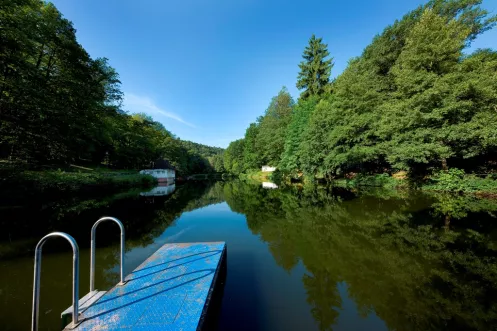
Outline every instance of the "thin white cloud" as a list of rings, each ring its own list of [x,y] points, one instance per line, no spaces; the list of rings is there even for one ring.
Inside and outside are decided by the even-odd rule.
[[[139,96],[131,93],[125,93],[124,102],[124,108],[128,111],[134,113],[138,113],[143,112],[151,115],[154,114],[158,114],[168,118],[170,118],[193,128],[196,128],[196,126],[184,120],[176,114],[165,110],[159,107],[150,99],[146,97]]]
[[[230,138],[214,139],[212,139],[207,142],[203,142],[209,146],[225,148],[229,145],[230,142],[243,138],[244,137],[234,137]]]

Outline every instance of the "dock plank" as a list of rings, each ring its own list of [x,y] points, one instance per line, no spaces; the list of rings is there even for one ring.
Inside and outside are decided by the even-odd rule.
[[[222,242],[209,243],[194,243],[166,244],[153,254],[127,277],[124,285],[117,285],[103,295],[95,302],[83,311],[80,317],[82,321],[74,330],[197,330],[204,317],[210,296],[215,285],[216,279],[226,254],[226,244]]]

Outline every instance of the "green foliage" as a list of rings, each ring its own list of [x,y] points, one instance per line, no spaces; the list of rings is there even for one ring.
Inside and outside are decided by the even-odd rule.
[[[301,153],[305,149],[302,145],[304,142],[303,134],[308,124],[311,114],[319,101],[318,97],[313,96],[306,99],[300,99],[296,105],[290,122],[287,129],[285,138],[284,149],[279,166],[280,169],[287,172],[293,172],[302,169],[301,162],[301,158],[305,158],[305,153]]]
[[[213,167],[215,172],[222,173],[223,173],[226,171],[224,167],[224,159],[223,153],[219,153],[217,154],[216,154],[211,157],[211,161],[212,167]]]
[[[334,123],[327,118],[327,110],[330,105],[330,101],[326,100],[322,100],[312,112],[307,125],[302,133],[302,139],[300,145],[300,149],[297,154],[303,171],[305,175],[312,178],[317,177],[323,177],[323,174],[332,172],[332,169],[327,168],[327,164],[325,163],[325,159],[329,154],[329,158],[333,161],[334,160],[326,149],[326,143],[332,137],[329,137],[329,132]],[[340,169],[335,169],[334,172],[340,174]]]
[[[332,182],[339,186],[348,187],[361,187],[366,186],[387,188],[398,188],[402,186],[408,186],[405,180],[396,179],[388,174],[366,175],[361,174],[357,174],[354,178],[350,179],[343,179]]]
[[[287,125],[280,126],[281,131],[264,129],[263,125],[267,115],[260,121],[255,153],[251,143],[250,155],[260,155],[261,164],[276,165],[291,177],[324,178],[328,180],[354,173],[368,175],[406,171],[413,177],[425,178],[432,170],[458,168],[473,171],[481,169],[485,172],[494,171],[497,152],[497,138],[496,133],[497,114],[495,107],[497,100],[497,51],[488,49],[465,54],[465,50],[476,37],[496,24],[497,18],[481,8],[481,0],[432,0],[410,12],[376,36],[360,57],[352,59],[342,74],[327,88],[330,62],[322,60],[329,55],[325,45],[313,35],[305,51],[297,86],[306,89],[292,112]],[[284,146],[281,154],[268,155],[269,151],[280,150],[270,143],[278,145],[284,135]],[[318,83],[317,67],[324,69],[323,81]],[[493,184],[474,181],[475,185],[491,188]]]
[[[277,169],[276,170],[270,173],[268,177],[268,179],[278,185],[281,185],[283,181],[284,174],[281,170]]]
[[[445,220],[445,226],[449,227],[452,220],[457,220],[465,218],[471,213],[484,213],[491,214],[497,210],[497,201],[494,199],[483,199],[473,195],[464,195],[446,192],[442,193],[437,192],[435,193],[432,192],[436,202],[432,204],[434,214],[439,216],[443,216]]]
[[[294,100],[284,86],[277,96],[273,97],[264,116],[259,117],[256,123],[251,123],[243,139],[237,140],[231,143],[224,154],[224,167],[227,172],[237,175],[250,170],[260,169],[261,165],[272,165],[276,166],[280,161],[285,145],[285,138],[286,132],[294,111]]]
[[[279,162],[284,149],[286,130],[291,119],[294,109],[294,101],[293,99],[285,87],[283,87],[281,91],[272,99],[270,104],[264,115],[260,120],[255,145],[257,151],[258,161],[259,164],[264,165],[276,166]]]
[[[389,27],[368,46],[361,57],[353,60],[333,85],[334,98],[329,103],[321,103],[313,113],[304,140],[306,157],[303,168],[312,173],[342,174],[349,171],[370,173],[382,172],[386,169],[401,169],[415,171],[433,166],[444,167],[454,161],[488,154],[497,146],[492,142],[493,136],[483,124],[483,117],[488,124],[497,121],[497,114],[492,108],[497,96],[495,86],[491,79],[495,72],[494,51],[484,51],[485,57],[479,52],[464,58],[461,51],[475,36],[493,25],[493,19],[485,21],[486,12],[478,8],[479,1],[433,1],[404,16],[402,20]],[[473,55],[480,59],[479,66],[466,66],[467,61],[472,61]]]
[[[313,96],[318,96],[323,94],[326,90],[328,86],[333,65],[333,58],[326,59],[330,54],[327,49],[327,45],[322,42],[322,38],[317,38],[313,34],[309,41],[309,45],[305,49],[302,56],[304,60],[299,65],[300,70],[296,86],[299,90],[306,89],[300,94],[303,99]]]
[[[423,188],[428,190],[461,192],[472,193],[476,193],[480,192],[497,194],[497,180],[491,176],[485,178],[481,178],[471,174],[467,174],[462,170],[456,168],[452,168],[447,171],[441,170],[431,176],[429,182],[424,185]]]
[[[91,59],[85,50],[77,43],[72,23],[65,19],[53,4],[35,0],[15,0],[4,3],[0,11],[2,49],[0,53],[0,109],[0,152],[12,159],[20,159],[38,163],[57,162],[83,157],[97,148],[103,137],[101,133],[103,119],[110,114],[115,114],[122,96],[118,87],[119,81],[116,72],[108,66],[106,59]]]
[[[78,194],[79,195],[84,195],[88,193],[109,193],[116,192],[132,188],[147,187],[153,187],[157,182],[154,177],[146,175],[141,175],[137,173],[122,173],[118,172],[108,173],[93,173],[67,172],[59,170],[55,171],[27,171],[21,172],[5,180],[0,183],[0,191],[5,192],[9,197],[16,196],[32,196],[42,194],[61,196]],[[7,199],[7,196],[2,197]]]
[[[250,169],[256,169],[260,168],[263,164],[263,160],[261,159],[260,154],[257,147],[257,141],[260,130],[260,120],[259,123],[251,123],[247,129],[244,137],[245,143],[243,155],[243,161],[245,170]]]
[[[383,120],[389,131],[390,140],[385,143],[388,154],[387,158],[393,166],[402,169],[408,169],[410,165],[421,164],[437,164],[456,154],[457,143],[453,140],[457,137],[456,127],[463,125],[473,116],[468,109],[464,110],[472,100],[465,100],[464,105],[448,97],[454,86],[447,81],[448,75],[456,71],[462,54],[462,50],[470,34],[470,30],[464,24],[453,19],[448,21],[427,8],[423,13],[418,23],[414,25],[404,47],[391,71],[397,88],[395,103],[390,102],[384,106],[389,108],[390,116]],[[461,116],[464,111],[467,116]]]
[[[146,168],[159,158],[169,159],[177,168],[180,174],[212,171],[208,159],[223,150],[179,140],[161,124],[144,114],[130,115],[121,110],[122,93],[118,74],[105,58],[92,59],[77,41],[72,23],[64,18],[52,3],[36,0],[13,0],[2,3],[0,10],[0,38],[2,46],[0,53],[0,157],[11,162],[23,162],[33,167],[87,163],[94,165],[104,164],[108,167],[129,169]]]
[[[244,139],[240,139],[230,143],[230,144],[224,153],[224,157],[223,161],[225,170],[232,174],[238,175],[244,171],[244,147],[245,143]]]
[[[193,142],[189,141],[187,141],[181,140],[181,145],[185,148],[192,154],[200,155],[201,156],[206,159],[214,156],[218,154],[223,152],[223,149],[218,147],[213,147]]]
[[[182,141],[178,140],[171,143],[175,143],[179,142],[178,153],[174,157],[168,158],[177,168],[181,175],[197,174],[208,173],[216,171],[224,171],[224,169],[220,167],[220,163],[219,159],[222,159],[222,155],[223,149],[204,145],[188,141]],[[215,169],[215,162],[217,162],[218,170]]]

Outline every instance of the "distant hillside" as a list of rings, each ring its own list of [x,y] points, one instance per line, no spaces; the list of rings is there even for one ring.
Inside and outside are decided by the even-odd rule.
[[[223,157],[224,149],[217,147],[213,147],[189,141],[181,141],[181,146],[188,151],[188,154],[196,156],[195,160],[191,160],[190,163],[200,163],[205,170],[202,172],[209,172],[213,171],[218,172],[225,172]],[[194,170],[192,173],[202,173],[201,167],[195,172]]]
[[[193,142],[189,141],[185,141],[181,141],[182,146],[192,153],[197,154],[205,158],[213,157],[213,156],[221,153],[225,150],[224,149],[219,147],[213,147]]]

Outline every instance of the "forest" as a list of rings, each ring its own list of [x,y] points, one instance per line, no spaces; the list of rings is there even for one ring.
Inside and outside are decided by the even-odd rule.
[[[455,178],[471,174],[494,176],[497,151],[497,78],[497,52],[493,49],[470,50],[471,43],[481,34],[495,26],[497,19],[481,7],[481,0],[432,0],[408,13],[378,34],[359,56],[351,59],[343,72],[332,80],[333,55],[321,38],[312,35],[303,53],[296,84],[301,93],[296,102],[284,86],[271,100],[265,112],[249,125],[243,138],[232,142],[226,150],[181,140],[161,124],[145,114],[129,114],[123,108],[123,94],[118,74],[106,58],[93,59],[77,41],[73,24],[62,16],[53,4],[38,0],[14,0],[3,4],[0,12],[1,28],[0,72],[0,164],[31,169],[63,168],[73,164],[101,166],[113,169],[141,169],[161,158],[168,159],[181,175],[214,172],[226,172],[236,175],[260,169],[262,165],[276,166],[286,178],[327,179],[346,178],[360,174],[368,175],[405,173],[408,178],[425,178],[449,171]]]
[[[333,66],[332,50],[319,38],[313,35],[303,53],[296,85],[302,92],[296,102],[285,87],[273,98],[264,114],[248,127],[244,138],[231,142],[224,154],[223,165],[227,171],[236,174],[246,173],[265,165],[276,166],[283,175],[291,178],[322,179],[342,178],[359,174],[367,175],[404,173],[407,178],[424,178],[448,171],[456,176],[469,173],[486,175],[495,172],[497,145],[497,51],[493,49],[468,50],[472,42],[482,33],[494,27],[497,19],[481,7],[481,0],[432,0],[408,13],[379,33],[358,57],[350,59],[345,70],[334,79],[330,79]]]
[[[90,166],[101,166],[113,169],[141,169],[161,158],[168,159],[180,175],[209,172],[213,171],[214,161],[223,150],[179,139],[161,124],[145,114],[129,114],[123,110],[123,93],[120,88],[119,75],[106,58],[93,59],[77,41],[73,24],[62,16],[53,4],[39,0],[13,0],[1,3],[0,18],[1,26],[0,33],[0,160],[2,165],[35,169],[63,168],[71,164]]]

